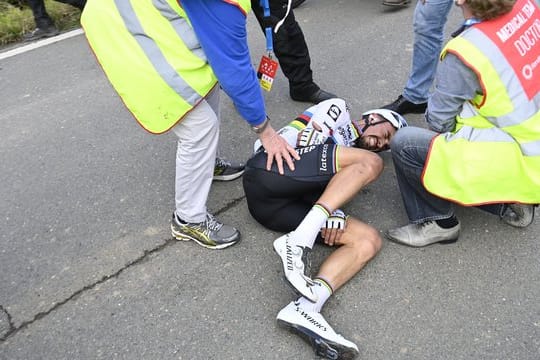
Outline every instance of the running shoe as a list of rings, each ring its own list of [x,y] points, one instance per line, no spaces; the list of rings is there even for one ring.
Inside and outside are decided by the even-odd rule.
[[[234,163],[220,158],[216,158],[214,170],[213,180],[220,181],[230,181],[235,179],[241,176],[244,172],[245,164],[241,163]]]
[[[192,240],[203,247],[211,249],[222,249],[233,245],[240,240],[240,233],[236,228],[222,223],[215,219],[213,215],[208,212],[205,221],[198,223],[189,223],[182,221],[174,212],[173,214],[171,225],[172,236],[178,240],[187,241]]]

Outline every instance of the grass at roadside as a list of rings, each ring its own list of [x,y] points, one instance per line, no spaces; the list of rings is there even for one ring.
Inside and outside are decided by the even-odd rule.
[[[0,46],[20,41],[25,33],[31,32],[35,28],[35,24],[32,12],[28,6],[21,6],[22,1],[18,0],[0,0]],[[67,30],[79,27],[80,12],[77,8],[61,3],[56,2],[52,0],[45,0],[45,5],[48,13],[55,23],[56,27],[61,31]]]

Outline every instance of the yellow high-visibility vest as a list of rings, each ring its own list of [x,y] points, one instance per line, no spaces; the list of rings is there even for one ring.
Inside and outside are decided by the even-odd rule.
[[[441,53],[441,59],[449,52],[457,56],[477,74],[483,93],[466,103],[458,117],[455,131],[436,136],[432,142],[422,177],[424,187],[433,194],[464,205],[475,205],[506,202],[540,203],[540,39],[530,37],[540,33],[540,10],[533,0],[518,0],[510,13],[500,18],[476,24],[448,43]]]
[[[217,79],[199,43],[188,18],[176,0],[92,0],[87,3],[81,17],[81,23],[89,43],[107,77],[127,107],[143,128],[152,133],[163,133],[175,125],[217,85]],[[238,7],[245,15],[251,8],[250,0],[222,0]]]

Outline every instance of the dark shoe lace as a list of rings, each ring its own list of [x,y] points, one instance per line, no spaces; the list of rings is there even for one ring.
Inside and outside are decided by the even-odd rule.
[[[217,233],[223,226],[224,225],[217,220],[215,218],[212,214],[208,213],[207,212],[206,219],[206,224],[208,229]]]

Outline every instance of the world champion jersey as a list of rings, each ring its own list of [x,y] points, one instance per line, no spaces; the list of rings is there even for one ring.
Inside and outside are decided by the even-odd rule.
[[[313,128],[319,130],[322,137],[322,142],[346,146],[353,146],[355,141],[360,135],[358,131],[352,122],[350,115],[349,108],[344,100],[339,98],[335,98],[326,100],[308,108],[294,120],[284,127],[279,130],[278,134],[284,138],[292,147],[297,147],[298,136],[300,132],[307,128]],[[262,144],[258,139],[254,146],[254,151],[259,150]]]

